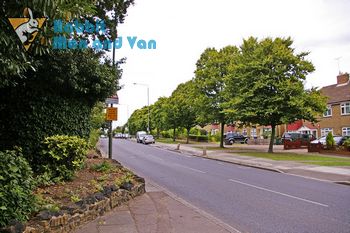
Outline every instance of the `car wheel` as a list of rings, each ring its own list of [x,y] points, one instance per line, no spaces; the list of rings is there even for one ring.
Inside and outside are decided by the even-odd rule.
[[[230,140],[229,142],[231,146],[234,142],[234,140]]]
[[[248,139],[247,137],[244,141],[245,145],[246,144],[248,143]]]

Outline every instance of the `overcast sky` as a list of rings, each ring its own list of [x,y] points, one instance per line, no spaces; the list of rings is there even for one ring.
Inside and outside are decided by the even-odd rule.
[[[312,53],[307,57],[316,66],[316,71],[309,75],[306,82],[307,87],[315,86],[320,87],[336,83],[336,77],[339,72],[338,65],[338,57],[340,71],[350,73],[350,0],[222,0],[178,0],[174,1],[164,0],[135,0],[135,5],[129,8],[127,17],[124,24],[119,26],[118,34],[123,37],[123,45],[121,49],[116,50],[117,58],[127,57],[127,63],[123,66],[124,72],[121,83],[125,85],[123,89],[118,92],[121,106],[119,106],[119,120],[114,125],[123,125],[127,120],[127,115],[147,104],[147,86],[133,85],[133,83],[140,83],[149,85],[150,95],[150,104],[154,103],[160,96],[169,96],[178,84],[189,80],[194,77],[195,64],[203,51],[208,47],[214,47],[218,49],[228,45],[240,45],[243,39],[252,36],[260,38],[269,37],[292,37],[296,51],[308,51]],[[141,50],[137,48],[131,49],[127,40],[127,36],[136,36],[140,39],[146,40],[155,39],[158,47],[154,50]]]

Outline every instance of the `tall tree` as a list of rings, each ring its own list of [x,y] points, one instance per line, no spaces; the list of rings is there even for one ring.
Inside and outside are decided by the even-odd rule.
[[[224,147],[223,141],[224,127],[227,117],[224,111],[225,109],[224,105],[226,101],[225,93],[224,91],[226,87],[224,81],[225,77],[229,74],[229,69],[230,65],[236,58],[238,49],[233,46],[228,46],[218,51],[214,48],[207,48],[201,55],[199,60],[197,61],[195,75],[195,83],[199,90],[203,94],[199,98],[202,103],[200,120],[206,123],[221,123],[221,134],[220,147]],[[236,94],[236,91],[232,92]]]
[[[167,99],[167,97],[160,97],[153,105],[151,113],[152,119],[151,117],[151,122],[152,122],[157,132],[157,136],[159,139],[160,135],[160,132],[165,129],[166,129],[165,120],[166,117],[165,106]]]
[[[181,122],[181,116],[179,106],[174,96],[170,96],[170,97],[166,99],[166,103],[163,106],[163,107],[165,114],[165,124],[167,127],[167,129],[173,129],[173,141],[177,140],[176,139],[176,129],[180,126]]]
[[[130,134],[136,134],[137,131],[146,131],[147,127],[147,120],[148,108],[146,105],[144,108],[138,109],[133,112],[128,120],[129,130]]]
[[[303,119],[315,122],[318,115],[322,114],[326,108],[325,100],[316,89],[305,90],[303,83],[307,75],[314,70],[313,64],[305,59],[308,54],[307,52],[295,53],[291,38],[278,38],[274,39],[268,38],[259,41],[255,38],[251,37],[244,41],[240,48],[240,55],[236,60],[236,64],[232,67],[232,76],[225,80],[228,88],[228,92],[233,92],[237,91],[237,82],[239,87],[239,95],[232,96],[232,98],[228,99],[238,118],[244,123],[267,125],[271,126],[272,133],[268,152],[273,153],[273,143],[275,135],[275,127],[280,124],[292,122],[298,119]]]
[[[179,122],[178,126],[186,128],[187,133],[187,144],[189,143],[189,139],[190,129],[196,125],[197,125],[197,118],[199,109],[198,104],[198,98],[197,89],[194,84],[192,80],[178,85],[177,89],[172,93],[172,98],[174,99],[174,103],[179,110],[178,114]]]

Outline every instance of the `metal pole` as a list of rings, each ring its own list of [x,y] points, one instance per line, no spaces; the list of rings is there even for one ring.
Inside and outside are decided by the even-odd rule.
[[[108,158],[111,159],[112,159],[112,151],[113,143],[112,126],[112,121],[110,121],[109,124],[109,134],[108,153]],[[115,66],[115,44],[116,34],[117,18],[117,14],[118,13],[114,12],[115,14],[114,16],[115,24],[112,36],[113,41],[113,45],[112,58],[113,66]],[[113,107],[113,104],[111,104],[111,107]]]

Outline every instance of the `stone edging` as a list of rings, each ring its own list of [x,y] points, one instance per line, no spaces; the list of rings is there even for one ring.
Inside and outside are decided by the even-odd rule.
[[[71,206],[63,206],[60,211],[56,213],[52,213],[48,211],[42,211],[29,221],[26,226],[19,224],[14,225],[6,228],[0,229],[0,232],[19,233],[39,233],[43,232],[48,233],[62,233],[71,232],[83,225],[105,214],[105,213],[139,195],[145,193],[145,179],[134,175],[134,180],[139,183],[133,187],[130,183],[126,183],[123,187],[119,189],[114,185],[104,187],[103,192],[96,193]]]

